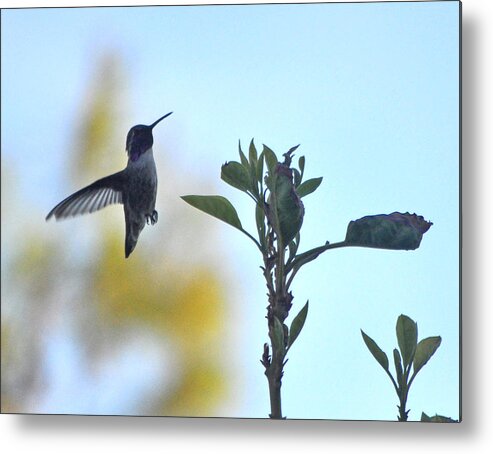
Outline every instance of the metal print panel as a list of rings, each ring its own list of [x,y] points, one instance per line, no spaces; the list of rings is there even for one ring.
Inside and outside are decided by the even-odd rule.
[[[10,413],[453,422],[461,420],[460,383],[460,3],[456,1],[400,2],[2,9],[2,413]]]

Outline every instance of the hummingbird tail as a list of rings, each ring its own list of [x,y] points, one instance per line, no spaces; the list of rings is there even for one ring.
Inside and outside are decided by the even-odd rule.
[[[139,223],[131,222],[127,222],[126,225],[125,248],[125,258],[128,258],[135,248],[140,234],[144,225],[140,225]]]
[[[128,235],[125,242],[125,259],[126,257],[127,259],[134,249],[136,245],[136,241],[135,241],[131,238]]]
[[[130,228],[126,235],[125,244],[125,258],[128,258],[131,253],[132,253],[136,246],[138,238],[140,232],[139,231],[136,235]]]

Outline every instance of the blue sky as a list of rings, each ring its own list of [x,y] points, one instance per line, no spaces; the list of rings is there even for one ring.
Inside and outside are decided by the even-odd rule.
[[[98,59],[110,51],[121,55],[125,72],[125,111],[121,111],[122,163],[125,134],[131,125],[150,122],[173,109],[173,118],[154,135],[176,167],[199,176],[234,203],[246,228],[250,227],[251,200],[219,181],[219,166],[236,157],[238,139],[246,145],[252,137],[281,153],[300,142],[299,155],[306,155],[306,176],[324,176],[320,189],[305,199],[306,214],[302,232],[302,250],[343,239],[348,221],[367,215],[403,211],[416,212],[434,223],[416,252],[399,252],[352,248],[330,251],[299,272],[293,288],[296,312],[309,298],[310,310],[305,328],[290,354],[283,384],[283,404],[288,418],[394,419],[396,413],[394,392],[386,376],[366,350],[358,330],[363,329],[388,353],[396,346],[394,326],[401,312],[418,322],[420,338],[441,334],[442,346],[414,382],[409,402],[412,419],[418,419],[422,411],[458,417],[459,387],[459,232],[458,215],[459,185],[458,1],[394,3],[15,10],[2,11],[2,161],[23,175],[19,184],[20,198],[38,215],[40,230],[56,228],[43,220],[51,206],[74,189],[62,174]],[[268,396],[265,378],[258,361],[262,344],[266,341],[264,287],[258,267],[260,258],[250,243],[227,225],[220,225],[229,274],[241,276],[232,300],[246,330],[240,341],[244,360],[236,366],[244,378],[230,416],[265,417]],[[192,179],[184,178],[185,193],[201,193]],[[257,305],[251,305],[251,294],[256,295]],[[68,347],[59,359],[71,354]],[[9,241],[2,234],[2,246]]]

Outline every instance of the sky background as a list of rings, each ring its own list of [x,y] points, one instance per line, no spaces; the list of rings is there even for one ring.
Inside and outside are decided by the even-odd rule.
[[[418,322],[419,338],[442,335],[442,346],[415,379],[408,402],[412,419],[419,419],[421,411],[459,418],[459,181],[458,2],[403,3],[173,7],[19,10],[2,11],[2,179],[5,165],[12,166],[22,178],[17,183],[19,198],[27,204],[25,218],[14,220],[49,232],[60,227],[43,219],[52,206],[75,189],[64,175],[71,143],[98,60],[113,51],[121,57],[125,73],[127,105],[121,115],[121,150],[107,150],[121,155],[124,166],[124,137],[131,126],[138,123],[148,124],[172,109],[174,114],[155,134],[155,158],[172,162],[187,193],[200,193],[190,175],[209,181],[213,192],[228,197],[236,206],[244,226],[253,230],[251,200],[218,180],[220,164],[237,158],[238,139],[246,145],[253,136],[259,147],[263,142],[280,154],[300,142],[297,155],[306,155],[306,177],[325,177],[318,191],[304,199],[306,211],[300,250],[343,239],[349,221],[371,214],[411,211],[434,223],[417,251],[403,252],[351,248],[329,251],[300,271],[293,286],[295,314],[309,298],[310,309],[304,330],[289,355],[283,382],[283,409],[289,418],[396,419],[396,398],[391,383],[361,341],[361,328],[389,354],[396,345],[395,321],[402,312]],[[241,360],[232,359],[243,381],[222,411],[221,416],[265,417],[268,399],[266,382],[259,359],[266,337],[264,289],[258,253],[244,236],[225,224],[219,226],[224,267],[235,280],[229,294],[236,317]],[[53,374],[63,382],[44,405],[55,412],[82,411],[73,400],[81,375],[70,339],[63,330],[53,333],[53,348],[48,359]],[[94,412],[117,412],[130,408],[115,398],[99,402]],[[130,374],[135,358],[130,355],[118,364]],[[86,389],[88,395],[106,392],[102,384]],[[10,239],[2,233],[2,260]],[[206,223],[217,223],[198,211],[194,214]],[[145,229],[139,242],[151,241]],[[2,216],[2,226],[14,222]],[[165,239],[166,231],[156,230]],[[167,152],[161,158],[159,147]]]

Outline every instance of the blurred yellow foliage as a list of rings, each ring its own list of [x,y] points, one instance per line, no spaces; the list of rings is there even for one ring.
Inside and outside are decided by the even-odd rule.
[[[78,130],[79,142],[78,152],[74,156],[75,160],[72,171],[76,180],[85,181],[86,178],[94,178],[94,175],[102,175],[114,172],[115,156],[115,151],[120,150],[125,144],[125,137],[116,137],[115,134],[119,111],[122,104],[123,82],[120,76],[121,66],[117,55],[107,54],[98,67],[93,84],[89,91],[85,105],[86,112]]]
[[[22,246],[16,250],[11,275],[22,276],[18,281],[25,299],[23,309],[18,308],[18,316],[10,318],[8,350],[12,353],[1,358],[9,363],[1,365],[11,372],[2,395],[10,410],[19,412],[44,411],[38,407],[31,407],[32,402],[43,402],[43,394],[51,385],[45,382],[44,367],[39,361],[22,361],[29,355],[35,355],[41,362],[44,357],[42,338],[50,335],[54,314],[77,333],[76,337],[86,355],[90,375],[91,365],[105,360],[109,351],[115,350],[115,355],[126,339],[125,333],[136,326],[150,334],[154,342],[164,345],[173,351],[173,365],[165,365],[163,374],[172,374],[168,387],[153,389],[154,395],[143,400],[134,414],[211,416],[226,395],[227,370],[223,363],[221,344],[224,340],[226,311],[225,292],[217,266],[201,263],[185,266],[174,256],[166,256],[166,249],[149,257],[140,245],[128,261],[124,258],[123,209],[119,220],[107,216],[93,215],[92,220],[98,232],[97,243],[82,263],[73,260],[65,253],[67,244],[79,240],[74,237],[57,237],[57,248],[34,232],[30,233]],[[86,97],[86,118],[81,121],[83,127],[79,132],[80,141],[70,169],[79,181],[89,182],[103,176],[102,169],[107,168],[109,174],[119,169],[120,155],[108,147],[113,143],[125,144],[124,138],[115,138],[113,134],[121,85],[116,75],[124,73],[117,58],[111,56],[101,64],[94,87]],[[34,379],[25,389],[19,388],[21,374],[31,375]],[[184,240],[182,254],[187,257],[194,256],[193,251]],[[72,295],[75,287],[77,297],[64,301],[63,295]],[[5,340],[6,326],[3,322],[1,340]],[[14,340],[25,349],[12,348]],[[185,221],[174,218],[176,224]],[[203,229],[196,234],[205,235]],[[56,223],[49,228],[56,229]]]
[[[171,394],[165,389],[157,399],[161,408],[152,410],[162,415],[205,416],[213,414],[214,407],[224,395],[226,384],[224,378],[225,371],[220,363],[220,344],[225,334],[223,328],[225,313],[224,292],[216,275],[207,268],[199,266],[193,269],[182,270],[167,263],[158,265],[148,263],[142,255],[137,254],[125,262],[122,258],[122,238],[116,232],[105,241],[100,263],[105,265],[96,267],[93,274],[94,293],[105,297],[97,299],[99,313],[104,325],[111,324],[121,326],[138,321],[145,324],[154,333],[167,339],[173,346],[173,351],[182,358],[179,379]]]

